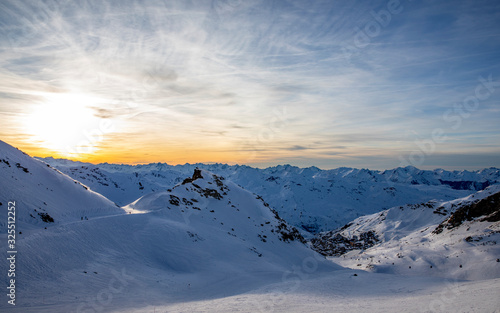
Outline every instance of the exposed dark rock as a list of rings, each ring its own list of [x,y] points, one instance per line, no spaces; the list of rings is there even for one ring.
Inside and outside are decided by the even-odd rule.
[[[182,198],[182,202],[186,205],[192,206],[193,204],[193,202],[186,199],[187,198]]]
[[[196,180],[197,179],[203,178],[203,176],[201,174],[201,170],[197,168],[194,171],[193,176],[190,178],[186,178],[182,183],[183,185],[187,183],[190,183]]]
[[[433,232],[435,234],[439,234],[445,229],[452,229],[459,226],[466,221],[471,221],[480,217],[483,217],[478,221],[493,222],[500,221],[500,192],[499,192],[474,203],[460,207],[447,219],[440,224]]]
[[[214,189],[207,188],[205,189],[201,189],[201,194],[207,198],[211,197],[216,199],[219,200],[223,198],[221,194],[216,190]]]
[[[197,168],[194,171],[192,178],[193,181],[200,178],[202,179],[203,177],[201,174],[201,170]]]
[[[16,163],[16,167],[23,170],[25,173],[29,173],[29,170],[21,165],[20,163]]]
[[[177,196],[173,195],[170,195],[170,198],[169,203],[176,206],[179,206],[180,202],[180,200]]]
[[[481,236],[477,236],[473,237],[471,236],[469,236],[464,239],[464,240],[468,242],[481,241],[483,238]]]
[[[279,177],[271,176],[267,178],[266,181],[275,181],[281,179]]]
[[[437,214],[445,216],[449,213],[448,212],[444,207],[441,206],[439,207],[432,212],[435,214]]]
[[[50,223],[54,223],[54,219],[47,213],[38,213],[38,214],[42,220],[43,222]]]

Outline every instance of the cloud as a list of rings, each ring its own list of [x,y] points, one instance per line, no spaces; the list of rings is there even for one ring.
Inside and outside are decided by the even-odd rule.
[[[395,166],[402,151],[412,151],[416,138],[428,138],[434,129],[441,127],[452,140],[438,149],[455,149],[462,153],[470,153],[474,142],[491,143],[500,129],[497,120],[500,91],[494,91],[456,130],[443,119],[443,114],[474,93],[480,75],[486,77],[500,67],[498,5],[489,1],[466,2],[401,1],[402,12],[393,15],[365,45],[356,48],[356,38],[369,25],[377,22],[372,13],[386,10],[387,2],[271,1],[205,1],[193,5],[185,1],[125,1],[87,2],[56,1],[44,2],[3,1],[0,5],[0,113],[4,117],[16,110],[17,117],[38,105],[46,93],[87,94],[97,101],[89,105],[99,119],[112,120],[119,125],[123,136],[134,134],[133,143],[141,132],[149,134],[149,150],[164,142],[177,146],[187,142],[193,145],[205,144],[221,151],[235,151],[249,142],[258,159],[271,160],[314,160],[323,164],[341,162],[357,164],[374,158],[368,154],[378,150],[389,156],[383,160]],[[489,131],[470,136],[479,125]],[[22,130],[7,121],[9,127],[16,130],[23,139]],[[10,103],[16,103],[16,109],[10,108]],[[108,142],[106,150],[114,146]]]
[[[287,150],[292,151],[303,150],[307,150],[308,148],[303,146],[297,145],[295,145],[290,147],[284,148]]]

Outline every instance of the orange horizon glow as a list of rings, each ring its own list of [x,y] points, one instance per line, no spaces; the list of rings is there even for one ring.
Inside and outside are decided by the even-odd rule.
[[[202,151],[198,149],[189,150],[185,148],[179,148],[159,147],[145,151],[140,149],[144,153],[139,153],[131,149],[110,151],[112,150],[100,151],[93,154],[82,154],[76,157],[69,156],[63,153],[57,151],[39,147],[33,144],[18,142],[20,143],[6,142],[33,157],[45,158],[50,157],[57,159],[64,159],[81,162],[95,164],[105,163],[135,165],[157,163],[165,163],[171,165],[177,165],[203,163],[219,163],[232,165],[237,164],[249,164],[253,162],[266,161],[271,161],[263,158],[251,157],[254,155],[251,151],[247,154],[235,153],[231,157],[228,152],[210,151]],[[233,157],[238,154],[242,154],[238,157]]]
[[[325,170],[341,167],[367,168],[373,170],[386,170],[395,168],[398,166],[390,167],[371,166],[367,167],[348,164],[351,159],[356,158],[355,154],[336,156],[338,167],[322,166],[318,161],[325,161],[331,164],[333,157],[316,158],[317,163],[305,163],[298,159],[292,159],[293,152],[281,153],[277,150],[263,154],[257,151],[245,148],[239,151],[235,150],[218,151],[207,148],[190,149],[186,147],[177,148],[160,144],[144,145],[140,147],[113,146],[109,144],[104,148],[100,147],[94,154],[83,154],[78,157],[69,157],[63,153],[44,148],[32,143],[21,140],[9,140],[1,137],[1,140],[12,146],[33,157],[45,158],[49,157],[93,164],[99,164],[106,163],[111,164],[140,165],[162,163],[174,166],[188,164],[212,164],[245,165],[257,168],[265,168],[287,164],[304,168],[313,166]],[[416,167],[431,170],[439,168],[450,170],[461,170],[465,169],[451,166],[447,167]],[[362,151],[362,153],[370,153],[375,157],[380,151],[375,149],[368,151]],[[480,170],[486,168],[478,166],[467,170]],[[379,154],[382,158],[387,156]]]

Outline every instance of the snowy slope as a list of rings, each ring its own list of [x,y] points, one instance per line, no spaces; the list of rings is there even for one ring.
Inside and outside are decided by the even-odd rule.
[[[246,254],[249,260],[256,256],[260,258],[268,254],[272,257],[278,255],[287,259],[281,259],[275,264],[286,264],[295,259],[300,260],[307,254],[312,255],[299,232],[284,221],[277,214],[262,198],[243,189],[235,184],[207,171],[195,169],[192,177],[188,178],[168,191],[153,193],[143,197],[126,207],[132,213],[147,212],[153,216],[166,217],[172,225],[188,233],[189,237],[200,246],[213,242],[215,237],[220,242],[217,248],[210,246],[210,250],[222,254],[228,250],[242,250],[240,254]],[[238,254],[223,257],[232,264],[234,256],[238,260],[242,256]]]
[[[94,192],[86,186],[51,167],[45,163],[30,157],[12,146],[0,141],[0,176],[1,180],[0,196],[1,202],[0,232],[5,234],[7,227],[7,208],[10,202],[15,201],[17,227],[20,231],[36,228],[42,228],[50,225],[70,222],[93,217],[114,214],[123,214],[124,212],[112,202],[101,195]]]
[[[433,202],[397,207],[374,214],[358,218],[339,230],[319,234],[312,241],[316,249],[326,255],[337,255],[336,262],[346,267],[365,269],[382,273],[393,273],[409,275],[421,275],[451,277],[458,279],[483,279],[500,277],[500,244],[500,202],[500,185],[495,185],[467,197],[442,203]],[[476,208],[476,214],[472,214],[472,208]]]
[[[343,269],[311,250],[302,243],[300,234],[278,216],[262,197],[241,188],[237,184],[205,170],[191,172],[167,187],[153,193],[149,192],[123,209],[116,208],[113,203],[41,162],[36,161],[4,143],[1,147],[2,179],[0,183],[1,199],[24,198],[17,206],[23,233],[17,237],[16,285],[17,303],[14,307],[0,300],[0,312],[79,312],[398,312],[494,312],[498,307],[497,291],[500,286],[500,279],[469,282],[430,277],[424,275],[440,276],[420,270],[412,273],[426,274],[409,277],[404,270],[409,258],[414,256],[410,248],[426,257],[433,256],[428,247],[393,246],[405,252],[402,263],[390,270],[382,265],[371,270],[386,273],[371,273],[363,271],[365,263],[349,258],[334,261],[357,269]],[[429,220],[421,216],[440,216],[440,222],[433,220],[434,229],[446,219],[447,223],[435,238],[449,238],[451,233],[466,231],[462,228],[484,223],[476,219],[454,228],[446,225],[455,225],[459,218],[449,219],[465,202],[470,203],[494,193],[497,187],[490,187],[486,192],[444,204],[443,209],[431,204],[439,213],[416,213],[411,219],[422,222],[417,226],[399,224],[401,232],[394,231],[383,244],[401,242],[417,232]],[[478,232],[468,230],[475,235],[466,243],[476,246],[463,268],[489,256],[481,251],[492,238],[479,239]],[[56,222],[51,223],[35,220],[22,211],[43,202],[47,202],[47,212]],[[443,277],[459,277],[449,262],[443,265]],[[494,271],[484,265],[482,275],[470,275],[466,278],[483,278]],[[0,249],[7,251],[7,239],[4,231],[0,236]],[[397,214],[391,218],[394,223],[412,214]],[[243,173],[250,179],[259,170],[249,169]],[[126,167],[133,171],[128,174],[122,170],[116,171],[128,179],[136,168]],[[8,261],[0,263],[0,272],[7,273]],[[375,215],[371,220],[370,230],[379,224]],[[451,251],[439,253],[446,257],[456,250],[450,243]],[[392,227],[386,225],[382,229],[389,234]],[[382,249],[378,256],[390,250],[390,246]],[[6,274],[1,282],[7,287]],[[359,268],[353,262],[364,263]],[[357,230],[364,230],[361,222]],[[433,248],[440,249],[438,241]],[[410,235],[403,236],[402,229]]]
[[[334,229],[358,217],[400,205],[422,203],[433,199],[444,201],[466,196],[489,185],[500,182],[500,169],[492,168],[474,172],[466,171],[446,171],[442,170],[422,171],[412,167],[400,168],[384,171],[373,171],[365,169],[342,168],[331,170],[321,170],[317,168],[300,168],[288,165],[282,165],[265,169],[258,169],[245,166],[218,164],[191,164],[172,166],[160,163],[132,166],[128,165],[102,164],[97,165],[47,158],[45,161],[121,205],[125,205],[148,193],[165,189],[179,182],[197,167],[204,169],[225,177],[247,189],[264,197],[269,203],[286,220],[293,225],[312,232]]]
[[[498,291],[500,287],[500,279],[469,282],[438,279],[426,277],[403,277],[395,275],[368,273],[356,270],[356,277],[349,271],[337,271],[321,277],[305,278],[298,281],[276,283],[242,294],[214,299],[209,299],[179,303],[154,304],[149,305],[142,310],[130,309],[111,311],[116,313],[161,312],[177,313],[186,312],[209,312],[222,313],[245,312],[264,312],[299,313],[307,312],[322,313],[340,312],[345,313],[394,313],[406,312],[445,313],[498,312],[500,301],[498,297]]]
[[[340,268],[307,247],[297,230],[287,224],[259,197],[222,178],[206,171],[196,171],[192,177],[186,179],[168,191],[161,191],[144,196],[125,208],[130,214],[119,214],[97,217],[90,214],[88,220],[67,218],[50,227],[28,231],[17,238],[18,297],[16,309],[25,312],[103,312],[147,306],[143,301],[165,303],[181,302],[227,296],[249,291],[267,284],[281,281],[288,276],[293,276],[297,269],[305,268],[308,276],[329,273]],[[65,189],[76,184],[85,192],[90,192],[64,177],[58,188]],[[33,179],[44,180],[48,173],[33,171]],[[6,237],[1,236],[0,248],[7,252]],[[7,272],[8,262],[0,262],[0,272]],[[40,201],[38,193],[33,193],[29,201]],[[12,309],[2,300],[0,311]],[[27,169],[34,168],[26,156]],[[49,173],[60,173],[48,168]],[[51,212],[58,219],[57,211]]]

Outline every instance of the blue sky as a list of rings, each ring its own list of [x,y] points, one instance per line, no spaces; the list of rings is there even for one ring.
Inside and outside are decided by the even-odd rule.
[[[0,112],[2,119],[1,138],[33,155],[51,155],[91,161],[136,163],[153,162],[183,163],[208,162],[237,163],[262,167],[285,163],[326,168],[346,166],[382,169],[411,165],[422,168],[475,169],[500,165],[500,3],[493,1],[253,1],[227,0],[191,1],[127,1],[3,1],[0,5]]]

